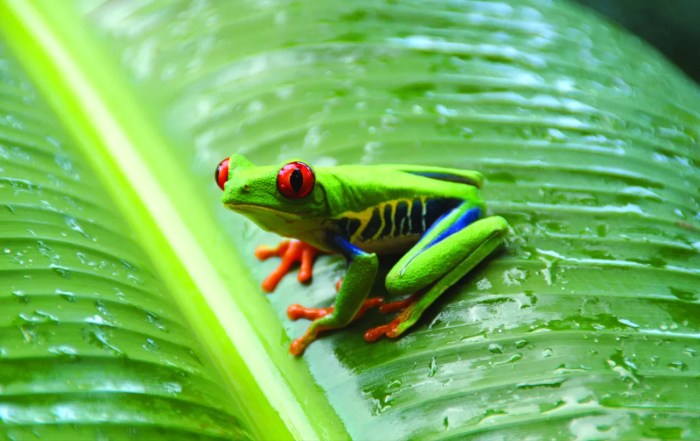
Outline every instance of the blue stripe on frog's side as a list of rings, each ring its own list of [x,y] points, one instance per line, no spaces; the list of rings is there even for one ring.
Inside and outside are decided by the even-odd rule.
[[[394,211],[397,204],[385,204],[383,208],[383,228],[381,232],[379,237],[392,237],[394,232],[396,231],[396,227],[394,219]]]
[[[426,249],[438,243],[453,234],[463,229],[480,218],[481,216],[481,210],[477,207],[468,210],[463,213],[451,226],[436,237],[425,247]],[[459,209],[458,206],[455,210]],[[447,215],[446,213],[443,217]]]
[[[337,250],[341,252],[345,257],[351,261],[355,257],[365,254],[363,251],[348,241],[347,239],[340,235],[333,236],[333,242]]]
[[[408,201],[402,200],[397,202],[396,207],[394,218],[394,223],[396,226],[394,233],[394,236],[404,236],[409,234],[409,223],[407,219],[407,216],[409,212],[409,206]]]

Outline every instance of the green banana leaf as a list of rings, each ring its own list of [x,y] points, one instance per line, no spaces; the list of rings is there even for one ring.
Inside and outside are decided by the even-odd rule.
[[[149,438],[178,439],[700,439],[700,91],[654,50],[578,6],[550,0],[486,1],[101,1],[6,0],[0,3],[0,318],[0,434],[9,439]],[[308,287],[287,276],[274,294],[264,295],[258,285],[277,263],[255,261],[253,248],[280,240],[222,207],[212,175],[217,162],[235,151],[262,165],[299,157],[313,164],[406,163],[441,165],[480,170],[486,177],[484,195],[491,213],[505,216],[513,227],[504,247],[447,292],[403,338],[367,344],[362,331],[389,319],[374,312],[312,344],[301,359],[287,354],[287,346],[308,324],[286,319],[286,305],[329,306],[346,264],[337,256],[320,256]],[[379,281],[372,294],[387,295]]]

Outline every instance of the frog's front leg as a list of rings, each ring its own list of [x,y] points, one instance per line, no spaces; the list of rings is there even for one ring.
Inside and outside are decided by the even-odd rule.
[[[312,276],[312,267],[315,258],[320,251],[316,248],[299,240],[287,240],[281,242],[274,248],[263,245],[256,248],[255,255],[259,260],[264,260],[276,256],[282,259],[279,265],[261,284],[263,290],[269,292],[273,292],[283,277],[291,271],[292,266],[296,263],[300,264],[299,271],[297,277],[298,281],[302,283],[308,282]]]
[[[291,345],[289,350],[292,355],[301,355],[309,344],[315,340],[320,332],[327,330],[340,328],[349,324],[361,311],[377,273],[378,261],[376,254],[372,253],[367,253],[354,246],[345,238],[339,236],[333,239],[336,249],[348,259],[349,265],[347,273],[338,293],[334,307],[328,309],[324,315],[313,321],[303,336],[295,340]]]
[[[412,249],[398,261],[387,276],[386,283],[387,290],[396,294],[413,294],[407,301],[395,303],[404,309],[395,319],[388,324],[371,329],[365,334],[365,340],[374,341],[382,336],[397,337],[416,322],[427,308],[448,288],[454,284],[497,248],[508,230],[508,224],[502,217],[496,216],[480,219],[480,209],[464,203],[438,220]],[[385,313],[392,309],[392,303],[383,306]]]

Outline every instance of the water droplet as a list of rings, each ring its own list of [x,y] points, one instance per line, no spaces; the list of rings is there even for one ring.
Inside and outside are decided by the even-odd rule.
[[[265,109],[265,104],[260,100],[256,99],[250,102],[249,101],[247,108],[246,107],[246,112],[251,115],[257,114]]]
[[[57,165],[65,172],[70,175],[75,175],[74,170],[74,164],[72,160],[67,156],[58,154],[54,156],[54,160]]]
[[[31,313],[23,312],[18,315],[19,319],[25,322],[30,323],[58,323],[58,318],[46,312],[39,310],[37,310]]]
[[[558,400],[557,402],[553,403],[540,403],[539,408],[542,413],[554,410],[566,404],[566,402],[562,400]]]
[[[515,347],[519,349],[525,347],[528,343],[528,341],[523,339],[522,339],[515,342]]]
[[[510,286],[517,285],[521,285],[522,281],[524,281],[526,277],[526,272],[519,268],[513,268],[506,270],[503,274],[503,280],[506,285]]]
[[[463,138],[471,138],[474,136],[475,132],[474,130],[468,127],[464,127],[463,125],[460,130],[460,136]]]
[[[522,359],[523,357],[524,356],[520,353],[515,353],[517,354],[514,354],[504,362],[507,363],[513,363],[518,361]]]
[[[47,245],[42,241],[37,241],[36,247],[39,253],[46,257],[51,261],[54,262],[58,261],[60,257],[52,248]]]
[[[55,292],[58,296],[67,301],[73,303],[76,301],[76,297],[74,293],[58,289],[56,289]]]
[[[125,355],[123,351],[109,342],[108,333],[105,329],[99,326],[95,326],[88,328],[83,328],[82,332],[82,336],[85,341],[92,345],[109,352],[113,355],[119,357],[124,357]]]
[[[182,385],[180,383],[170,382],[164,382],[166,383],[162,383],[162,385],[166,392],[173,395],[181,393],[183,389]]]
[[[566,382],[567,380],[563,378],[558,378],[554,379],[550,379],[539,381],[528,382],[524,383],[520,383],[516,385],[516,388],[525,390],[529,389],[540,388],[559,388],[562,384]]]
[[[125,302],[127,297],[125,293],[118,288],[117,287],[113,287],[114,291],[116,297]]]
[[[67,226],[72,230],[77,232],[81,235],[85,237],[90,239],[95,240],[95,239],[85,232],[81,226],[80,226],[75,218],[69,216],[65,216],[64,220]]]
[[[195,361],[198,365],[203,366],[204,366],[203,362],[201,360],[198,355],[193,349],[190,349],[189,348],[188,353],[194,362]]]
[[[401,121],[399,118],[392,114],[383,114],[380,120],[381,127],[383,131],[393,131],[396,125],[400,123]]]
[[[453,109],[447,107],[441,104],[437,104],[435,108],[436,112],[441,115],[449,117],[455,116],[457,115],[457,111]]]
[[[293,94],[295,89],[294,86],[289,85],[285,85],[280,87],[276,89],[276,91],[275,95],[281,100],[286,100],[290,98]]]
[[[495,343],[490,343],[488,347],[488,351],[494,354],[503,354],[503,349],[502,345]]]
[[[146,314],[148,322],[155,326],[159,330],[164,332],[168,332],[168,330],[166,326],[163,322],[159,315],[156,314],[150,311],[147,311]]]
[[[52,270],[62,277],[68,279],[70,279],[72,275],[71,271],[67,268],[63,266],[51,263],[49,266]]]
[[[489,418],[502,415],[506,415],[508,413],[507,412],[501,409],[487,409],[483,414],[483,415],[480,421],[483,421]]]
[[[107,307],[104,302],[97,300],[99,301],[95,301],[94,305],[98,312],[99,312],[103,315],[108,317],[112,315],[108,308]]]
[[[89,316],[84,318],[83,321],[87,323],[99,325],[111,325],[111,323],[101,316],[102,315],[97,315]]]
[[[667,365],[670,369],[678,371],[687,371],[688,369],[687,364],[681,361],[673,361],[667,364]]]
[[[30,298],[24,291],[20,290],[15,290],[11,292],[13,296],[17,299],[18,303],[22,304],[26,304],[30,302]]]
[[[547,348],[542,351],[542,357],[544,358],[548,358],[552,356],[553,354],[553,349],[549,348]]]
[[[147,338],[145,343],[141,346],[146,350],[152,352],[159,352],[160,348],[158,344],[152,339],[151,338]]]
[[[140,286],[144,284],[144,283],[143,279],[136,273],[135,272],[131,272],[127,273],[126,278],[131,281],[134,285]]]
[[[387,393],[383,390],[379,388],[369,388],[362,391],[364,395],[368,396],[371,407],[371,415],[376,416],[384,413],[391,408],[391,404],[393,399],[393,395],[391,393]]]
[[[364,152],[361,162],[366,163],[372,161],[377,153],[381,152],[382,147],[383,143],[376,141],[370,141],[365,144],[363,148]]]
[[[429,366],[428,377],[434,377],[437,372],[438,367],[437,365],[436,358],[437,357],[433,356],[430,361]]]
[[[81,264],[89,266],[93,266],[93,262],[91,262],[89,258],[85,253],[81,252],[76,252],[76,256]]]
[[[23,259],[24,255],[25,254],[21,251],[15,251],[15,253],[11,255],[10,260],[14,263],[19,265],[23,265],[25,264],[25,260]]]
[[[567,140],[567,136],[561,131],[557,129],[553,128],[548,128],[546,134],[546,139],[552,142],[563,142]]]
[[[70,346],[66,345],[61,345],[57,346],[52,346],[47,349],[49,353],[56,355],[61,358],[69,359],[70,360],[74,360],[78,359],[78,351],[74,348]]]
[[[394,391],[399,389],[403,383],[402,380],[398,379],[393,379],[387,383],[387,390]]]
[[[482,277],[477,283],[477,289],[483,291],[483,290],[487,290],[492,288],[492,284],[486,277]]]
[[[320,125],[313,125],[308,129],[303,142],[303,147],[305,150],[314,149],[318,148],[321,145],[323,140],[327,133],[325,133]]]
[[[124,259],[119,259],[119,261],[121,264],[125,269],[130,271],[135,269],[134,265]]]
[[[630,382],[639,383],[637,372],[638,369],[636,364],[629,359],[621,350],[617,350],[614,354],[612,354],[606,362],[609,367],[615,372],[617,373],[620,379],[626,382]]]
[[[630,320],[626,319],[618,319],[618,322],[626,326],[634,328],[639,328],[639,325],[635,323]]]

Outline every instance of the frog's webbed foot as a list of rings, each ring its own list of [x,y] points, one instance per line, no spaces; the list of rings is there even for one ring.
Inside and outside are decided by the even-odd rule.
[[[302,354],[308,345],[316,339],[319,333],[337,328],[320,325],[319,321],[325,317],[329,316],[334,310],[334,306],[323,308],[307,308],[297,304],[293,304],[288,307],[287,312],[287,316],[292,320],[304,319],[313,320],[312,324],[303,336],[294,340],[290,346],[289,351],[292,354],[297,356]],[[367,310],[377,307],[383,304],[383,299],[379,297],[373,297],[365,300],[358,311],[351,320],[354,321],[363,316]]]
[[[297,278],[299,282],[304,283],[308,282],[312,277],[312,268],[314,260],[320,251],[316,248],[308,244],[298,240],[287,240],[282,242],[275,248],[263,245],[258,247],[255,251],[255,256],[262,261],[274,256],[282,258],[279,266],[262,282],[262,289],[267,292],[272,292],[284,276],[291,271],[292,266],[298,262],[300,266]]]
[[[384,335],[391,338],[395,338],[401,335],[407,328],[411,326],[416,319],[414,308],[423,295],[423,291],[411,295],[401,300],[388,303],[382,304],[379,309],[381,313],[389,313],[397,311],[401,311],[395,319],[386,324],[372,328],[365,332],[364,337],[367,342],[374,342]]]
[[[308,308],[298,304],[293,304],[287,307],[287,314],[288,318],[294,321],[299,319],[316,320],[334,311],[334,306],[323,308]],[[353,321],[362,317],[367,310],[384,305],[382,297],[373,297],[365,300],[360,309],[353,318]],[[336,292],[339,292],[342,285],[343,280],[341,279],[337,281],[335,286]]]
[[[316,320],[321,318],[333,312],[334,310],[334,306],[330,306],[325,308],[308,308],[298,304],[292,304],[287,309],[287,314],[288,318],[294,321],[299,319]],[[367,310],[374,308],[379,307],[383,304],[383,298],[377,297],[373,297],[365,300],[361,307],[352,320],[356,320],[363,316]]]
[[[292,320],[304,319],[316,321],[331,314],[335,308],[333,305],[325,308],[308,308],[298,304],[292,304],[287,309],[287,316]],[[311,326],[307,332],[301,337],[295,340],[290,347],[290,352],[294,355],[300,355],[304,350],[313,340],[317,338],[319,333],[331,329],[320,326]],[[364,300],[358,311],[353,317],[351,321],[355,321],[361,317],[370,309],[380,307],[385,303],[382,297],[372,297]],[[336,283],[336,291],[340,291],[342,284],[342,279]]]

